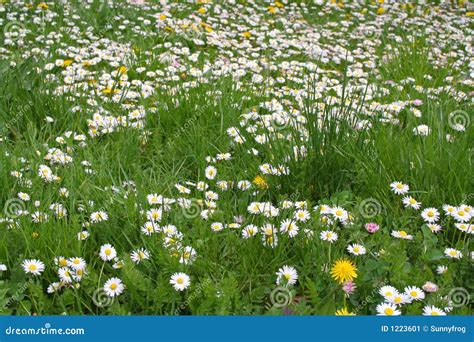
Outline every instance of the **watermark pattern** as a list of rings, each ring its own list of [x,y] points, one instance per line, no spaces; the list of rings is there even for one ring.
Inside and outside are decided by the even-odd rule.
[[[3,124],[0,128],[0,136],[6,134],[8,130],[10,130],[12,126],[16,123],[24,116],[25,112],[29,110],[32,107],[30,106],[32,105],[28,104],[22,107],[21,107],[17,114],[10,120]]]
[[[6,38],[13,42],[19,40],[22,36],[22,34],[25,30],[25,26],[22,22],[16,21],[13,21],[9,22],[5,25],[3,30],[5,38]]]
[[[8,298],[5,304],[5,307],[9,307],[15,303],[20,301],[21,300],[20,296],[26,291],[29,285],[33,283],[33,279],[30,278],[27,282],[23,283],[15,292],[13,295]]]
[[[374,217],[380,214],[382,210],[382,206],[381,206],[380,202],[373,198],[368,198],[361,201],[358,207],[360,213],[364,218],[369,219]]]
[[[374,288],[370,294],[361,302],[360,302],[358,306],[351,311],[355,314],[356,314],[361,310],[367,307],[368,304],[375,302],[376,299],[379,295],[379,289],[386,285],[383,283],[379,283],[381,284],[376,284]]]
[[[7,200],[4,207],[4,213],[7,217],[11,218],[15,218],[19,217],[21,212],[25,210],[26,210],[26,206],[24,202],[19,199],[15,198],[14,198]]]
[[[467,305],[470,301],[470,296],[469,291],[465,288],[461,287],[452,288],[448,295],[448,298],[451,304],[451,306],[456,307],[461,307]]]
[[[270,294],[270,301],[273,307],[278,308],[286,307],[287,306],[292,303],[293,299],[293,294],[289,288],[283,286],[279,286],[272,290]]]
[[[466,129],[470,124],[471,118],[470,120],[470,115],[466,112],[462,110],[456,110],[452,112],[451,112],[448,117],[448,123],[451,128],[457,131],[461,132],[466,130]]]
[[[104,307],[111,306],[114,302],[114,298],[107,295],[103,288],[97,288],[93,293],[92,299],[94,304],[98,307],[102,308]]]
[[[5,334],[8,335],[85,335],[85,329],[81,328],[64,328],[66,329],[58,328],[53,328],[49,322],[44,324],[44,327],[34,328],[17,328],[10,326],[5,329]]]
[[[178,138],[183,134],[190,129],[190,127],[194,126],[196,122],[199,118],[204,112],[207,108],[209,106],[205,106],[200,109],[190,118],[177,130],[175,131],[167,142],[167,147],[171,147]]]
[[[183,311],[189,304],[190,303],[197,298],[202,295],[204,289],[210,285],[211,281],[210,279],[206,279],[205,281],[199,284],[194,292],[183,302],[176,308],[174,314],[176,315],[180,315],[181,311]]]
[[[192,200],[190,204],[190,205],[182,207],[183,216],[186,218],[191,219],[195,218],[199,216],[203,208],[199,203],[197,200]]]

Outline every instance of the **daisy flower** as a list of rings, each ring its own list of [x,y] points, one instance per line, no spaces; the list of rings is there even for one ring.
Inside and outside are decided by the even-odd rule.
[[[474,213],[474,208],[471,206],[466,205],[462,204],[460,207],[460,209],[467,213],[471,218],[473,217]]]
[[[60,290],[64,285],[63,283],[57,282],[52,282],[47,288],[47,293],[51,294],[56,292]]]
[[[159,231],[159,225],[152,221],[147,221],[141,228],[141,232],[146,235],[149,236]]]
[[[397,181],[390,183],[390,186],[392,190],[395,194],[400,195],[406,194],[409,190],[409,186],[398,181]]]
[[[432,224],[427,224],[427,227],[432,231],[430,232],[436,233],[440,232],[442,229],[442,228],[439,224],[431,223]]]
[[[453,206],[446,204],[444,205],[443,206],[443,211],[444,211],[446,215],[450,216],[454,216],[454,214],[456,210],[457,209]]]
[[[364,225],[366,226],[365,227],[368,232],[372,234],[379,230],[379,225],[375,223],[368,223]]]
[[[456,223],[455,226],[457,229],[463,232],[474,233],[473,229],[473,225],[471,224],[460,223]]]
[[[30,200],[30,196],[26,193],[22,192],[20,192],[17,194],[19,199],[23,201],[25,201],[25,202]]]
[[[100,258],[104,261],[109,261],[114,259],[117,255],[117,253],[114,247],[113,248],[110,244],[106,244],[101,246],[99,254]]]
[[[445,316],[446,314],[444,311],[434,306],[428,306],[430,305],[423,307],[423,315],[426,316]]]
[[[405,303],[410,303],[411,301],[409,296],[403,293],[399,293],[398,290],[391,298],[387,299],[387,302],[398,305],[407,304]]]
[[[67,267],[63,267],[58,270],[58,274],[61,282],[68,283],[72,283],[73,280],[72,275],[71,269]]]
[[[247,239],[254,236],[258,233],[258,227],[252,224],[250,224],[243,228],[242,233],[242,237],[245,239]]]
[[[283,232],[288,233],[288,234],[291,238],[297,235],[299,230],[298,226],[290,219],[288,219],[281,222],[280,231]]]
[[[224,227],[222,223],[218,222],[215,222],[211,224],[211,230],[213,230],[215,232],[221,231]]]
[[[77,235],[77,239],[80,240],[86,240],[89,236],[90,235],[89,232],[84,230],[84,231],[78,233]]]
[[[114,297],[118,296],[123,292],[125,287],[124,286],[120,278],[113,277],[113,278],[108,279],[105,283],[103,287],[104,292],[110,297]]]
[[[297,210],[294,214],[294,219],[298,221],[305,222],[310,218],[310,214],[307,210],[303,209],[299,209],[301,210]]]
[[[24,270],[27,275],[29,273],[33,275],[39,275],[44,271],[45,267],[44,263],[39,260],[33,259],[27,259],[22,262],[22,266]]]
[[[283,283],[285,285],[295,285],[298,278],[297,270],[293,267],[285,265],[281,268],[280,268],[276,274],[277,276],[276,284],[279,285]]]
[[[150,254],[149,253],[146,249],[142,248],[132,252],[131,254],[131,258],[134,263],[139,264],[141,261],[146,260],[150,258]]]
[[[211,166],[207,166],[205,170],[205,177],[210,180],[212,180],[216,177],[217,173],[217,169],[213,166],[209,165]]]
[[[439,275],[444,274],[448,272],[448,267],[444,265],[441,265],[437,267],[436,271]]]
[[[99,211],[97,212],[93,212],[90,217],[91,221],[95,223],[98,222],[107,221],[108,219],[108,214],[103,211]]]
[[[76,270],[81,270],[85,268],[86,267],[86,263],[85,260],[79,257],[72,257],[67,260],[67,265],[73,269]]]
[[[466,222],[470,220],[471,216],[471,215],[462,208],[460,207],[461,208],[456,208],[455,212],[453,214],[454,219],[459,222]]]
[[[332,231],[328,230],[326,231],[322,231],[320,234],[320,239],[324,241],[328,241],[332,243],[338,239],[338,234]]]
[[[334,217],[335,218],[342,222],[347,220],[348,219],[348,215],[347,211],[340,207],[336,207],[332,209],[331,213]]]
[[[428,293],[436,292],[438,291],[438,287],[435,283],[427,281],[422,287],[425,292],[430,292]]]
[[[352,244],[347,247],[348,252],[354,255],[363,255],[367,252],[366,251],[365,247],[359,244]]]
[[[347,281],[342,284],[342,290],[348,295],[352,294],[357,288],[356,284],[352,281]]]
[[[191,264],[196,258],[197,253],[195,249],[190,246],[186,246],[181,254],[180,259],[180,263],[183,264]]]
[[[160,195],[154,194],[150,194],[148,195],[147,196],[147,200],[150,205],[155,205],[160,204],[164,201],[162,201],[162,196]]]
[[[440,214],[436,208],[427,208],[422,211],[421,215],[425,222],[432,223],[437,222]]]
[[[417,210],[420,209],[421,205],[421,202],[416,201],[413,197],[409,196],[402,198],[402,202],[405,207],[409,207]]]
[[[413,236],[408,234],[406,231],[402,230],[400,231],[392,231],[391,235],[394,237],[409,240],[413,240]]]
[[[163,212],[162,208],[157,209],[153,208],[153,209],[148,210],[146,214],[148,219],[149,220],[153,222],[157,222],[161,221],[162,217],[162,212]]]
[[[405,294],[410,297],[411,300],[423,300],[425,297],[425,293],[420,288],[413,286],[409,287],[406,287],[405,290]]]
[[[401,311],[398,310],[396,305],[388,303],[382,303],[378,305],[377,305],[376,309],[378,317],[379,316],[396,316],[401,315]]]
[[[381,287],[379,291],[379,294],[383,296],[386,301],[388,301],[394,297],[398,293],[397,289],[392,286],[390,286],[386,285],[386,286]]]
[[[179,272],[181,273],[176,273],[171,276],[170,283],[174,287],[176,291],[182,291],[189,287],[190,283],[190,278],[187,274],[183,273]]]
[[[463,256],[461,252],[462,251],[457,250],[453,248],[446,248],[444,252],[444,254],[450,258],[459,259],[461,259]]]

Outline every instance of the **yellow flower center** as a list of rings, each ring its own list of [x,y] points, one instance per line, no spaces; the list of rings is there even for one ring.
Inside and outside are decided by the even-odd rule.
[[[116,283],[112,283],[110,286],[111,289],[114,290],[118,288],[116,287],[118,287]]]
[[[184,282],[185,281],[181,278],[178,278],[177,281],[178,284],[183,284]]]
[[[386,308],[384,311],[385,314],[388,315],[393,315],[394,311],[394,310],[390,308]]]
[[[32,264],[28,266],[29,270],[31,271],[35,271],[37,268],[37,266],[33,264]]]

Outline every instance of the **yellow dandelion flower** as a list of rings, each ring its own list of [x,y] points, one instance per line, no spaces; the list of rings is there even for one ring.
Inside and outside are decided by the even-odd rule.
[[[168,17],[166,15],[162,14],[159,16],[160,21],[161,20],[164,20]]]
[[[284,6],[281,2],[277,1],[275,2],[275,6],[279,8],[283,8]]]
[[[39,6],[36,6],[46,10],[47,9],[50,7],[45,3],[43,2],[37,5]]]
[[[118,71],[119,74],[126,74],[128,70],[127,69],[125,66],[120,66],[117,71]]]
[[[272,6],[269,6],[267,9],[268,12],[272,14],[275,14],[276,12],[276,8]]]
[[[474,16],[474,12],[468,12],[465,14],[469,17],[473,17]]]
[[[383,7],[379,7],[377,10],[377,14],[380,15],[384,13],[385,12],[385,8]]]
[[[203,14],[207,12],[206,8],[202,7],[198,9],[198,12],[202,14]]]
[[[251,33],[247,31],[243,33],[242,32],[242,36],[245,38],[249,38],[251,35]]]
[[[267,189],[268,189],[268,183],[266,181],[262,176],[258,175],[254,178],[253,182],[258,188],[262,190]]]
[[[73,60],[71,59],[67,59],[69,60],[64,60],[63,64],[61,65],[64,67],[66,67],[72,64],[73,62]]]
[[[111,93],[115,94],[119,92],[119,90],[118,89],[106,88],[102,90],[102,93],[107,94],[111,94]]]
[[[335,314],[337,316],[355,316],[355,313],[351,312],[346,308],[345,307],[341,309],[336,311]]]
[[[355,265],[351,260],[345,259],[338,259],[334,264],[331,270],[331,276],[337,281],[342,284],[347,281],[351,281],[355,278],[357,278],[357,269]]]

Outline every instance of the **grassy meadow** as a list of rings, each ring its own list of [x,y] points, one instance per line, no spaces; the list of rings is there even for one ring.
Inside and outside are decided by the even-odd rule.
[[[473,53],[473,5],[465,0],[424,4],[375,1],[155,1],[3,1],[0,8],[0,313],[8,315],[211,315],[472,315],[473,278],[474,180],[472,171],[474,70]]]

